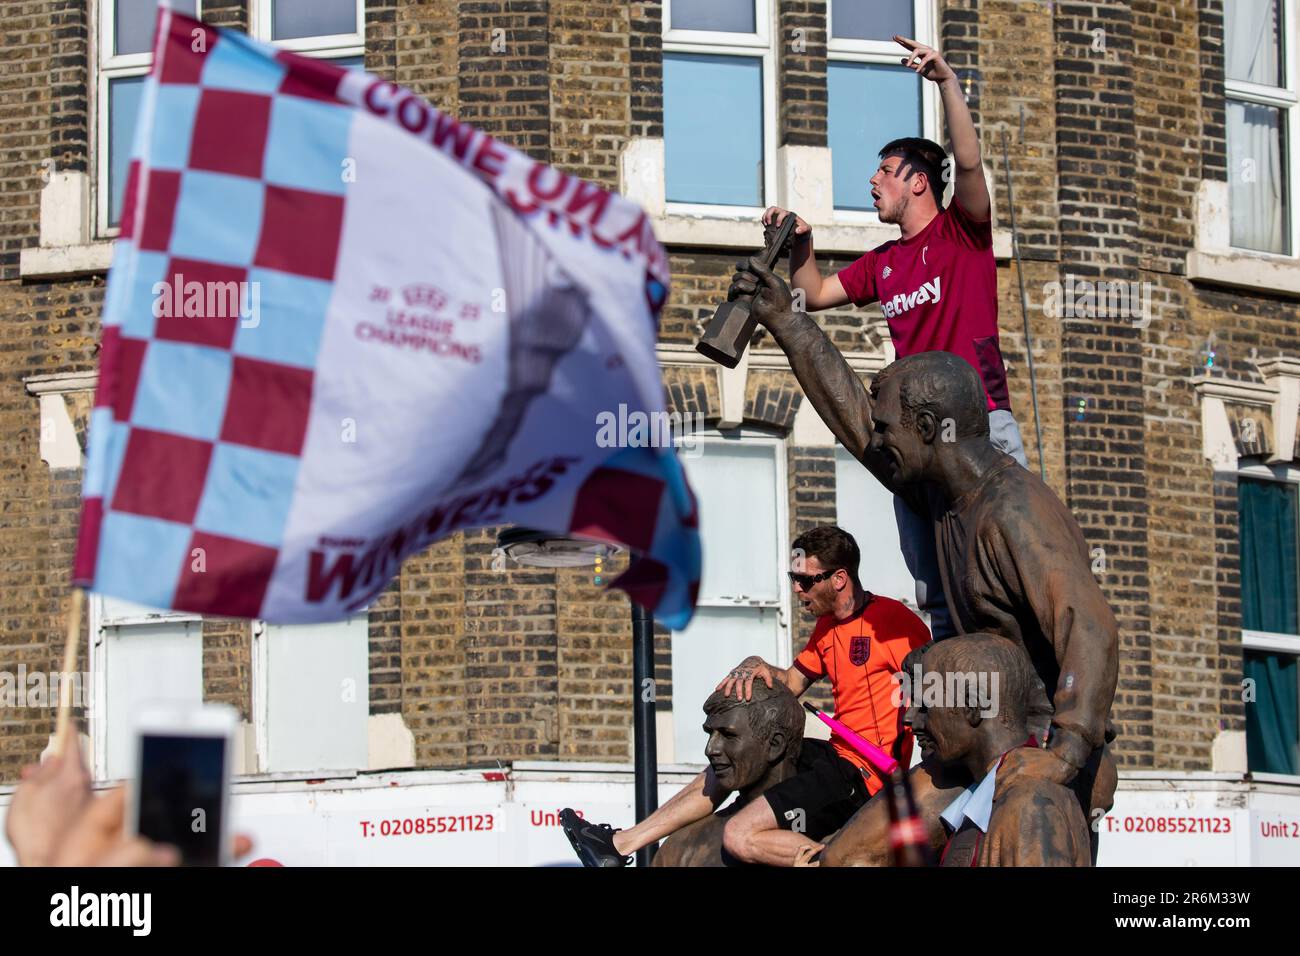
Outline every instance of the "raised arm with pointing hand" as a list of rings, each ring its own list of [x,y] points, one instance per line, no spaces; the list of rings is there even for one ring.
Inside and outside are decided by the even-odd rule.
[[[957,76],[938,51],[909,38],[896,35],[893,39],[909,51],[909,55],[901,59],[902,63],[923,78],[938,83],[951,147],[951,163],[956,173],[953,177],[955,194],[962,207],[976,220],[989,218],[991,204],[982,168],[978,135],[965,96]]]

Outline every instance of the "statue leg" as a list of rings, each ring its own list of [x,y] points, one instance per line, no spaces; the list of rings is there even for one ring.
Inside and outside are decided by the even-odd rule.
[[[721,789],[710,768],[706,768],[694,780],[646,818],[632,827],[617,832],[613,838],[617,851],[629,855],[643,847],[663,839],[691,823],[709,817],[730,793]]]
[[[1075,779],[1072,786],[1089,825],[1091,864],[1096,867],[1099,847],[1100,819],[1113,807],[1115,790],[1117,786],[1117,767],[1109,745],[1104,745],[1093,751],[1088,762]]]
[[[822,866],[891,866],[889,842],[889,815],[886,795],[881,791],[864,805],[840,830],[826,841],[826,847],[821,854]],[[970,779],[961,768],[940,768],[927,759],[909,771],[908,778],[920,817],[924,821],[932,845],[937,851],[945,844],[947,835],[939,815],[964,787],[970,784]]]

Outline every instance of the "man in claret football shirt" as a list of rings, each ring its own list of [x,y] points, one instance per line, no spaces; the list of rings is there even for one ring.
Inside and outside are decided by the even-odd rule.
[[[992,250],[991,204],[982,169],[977,132],[956,75],[936,50],[897,35],[894,39],[910,52],[901,62],[940,87],[953,154],[950,161],[938,144],[918,137],[893,140],[881,148],[879,165],[870,182],[880,222],[899,225],[901,236],[870,251],[838,273],[824,279],[815,258],[811,228],[799,219],[791,252],[792,286],[805,292],[807,312],[880,302],[898,358],[926,351],[947,351],[962,357],[979,372],[987,396],[991,442],[1022,465],[1026,464],[1019,428],[1011,412],[1004,365],[999,346],[996,267]],[[936,641],[956,633],[944,598],[931,522],[896,497],[895,508],[902,551],[916,583],[917,605],[928,614]],[[763,213],[770,233],[788,213],[774,206]],[[942,200],[950,162],[954,189],[951,203],[945,208]],[[736,277],[743,290],[754,278],[743,272]]]

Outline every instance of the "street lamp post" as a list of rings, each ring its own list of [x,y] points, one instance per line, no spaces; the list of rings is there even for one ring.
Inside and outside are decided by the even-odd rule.
[[[631,605],[633,648],[634,785],[636,818],[639,823],[657,808],[657,748],[655,718],[655,691],[653,661],[653,615],[634,601]],[[554,568],[590,566],[600,559],[616,554],[619,549],[602,543],[569,538],[521,528],[512,528],[498,534],[498,545],[510,558],[525,566]],[[652,845],[637,851],[637,866],[648,866],[652,861],[656,847]]]
[[[653,651],[653,615],[633,600],[631,604],[633,642],[635,799],[636,821],[642,821],[657,809],[657,749],[655,715],[655,693]],[[638,866],[649,866],[652,861],[657,845],[652,843],[636,852]]]

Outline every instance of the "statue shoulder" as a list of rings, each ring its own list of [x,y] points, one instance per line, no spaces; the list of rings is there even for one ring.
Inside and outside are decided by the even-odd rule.
[[[1091,857],[1088,829],[1076,793],[1054,782],[1027,777],[1020,777],[999,795],[990,818],[987,843],[1001,859],[988,861],[993,865],[1022,865],[1089,866]]]
[[[989,523],[1010,531],[1015,538],[1046,536],[1057,537],[1063,533],[1081,536],[1075,519],[1056,493],[1036,474],[1014,463],[993,476],[985,487],[979,505],[981,524]]]

